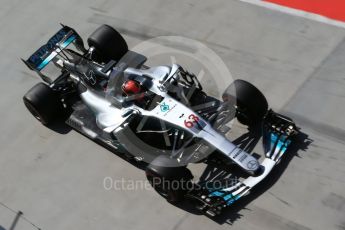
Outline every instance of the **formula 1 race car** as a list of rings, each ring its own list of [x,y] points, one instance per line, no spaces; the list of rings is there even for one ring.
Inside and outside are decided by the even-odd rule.
[[[242,196],[269,174],[272,169],[282,158],[298,129],[292,120],[271,110],[263,94],[251,84],[243,80],[236,80],[225,89],[221,99],[213,98],[206,93],[195,75],[185,70],[179,65],[149,67],[145,65],[146,57],[129,50],[125,40],[116,30],[107,25],[100,26],[87,40],[89,49],[85,48],[81,37],[71,27],[63,26],[49,41],[23,62],[40,76],[43,82],[37,84],[27,92],[23,98],[25,105],[35,118],[48,127],[55,122],[63,121],[77,131],[117,153],[121,153],[128,158],[147,163],[146,170],[147,178],[156,191],[172,203],[187,199],[195,201],[198,208],[211,216],[215,216]],[[216,160],[220,164],[235,166],[246,177],[233,183],[218,187],[193,183],[191,170],[187,169],[188,164],[212,161]],[[235,118],[248,127],[261,127],[265,156],[260,163],[258,158],[240,148],[230,141],[226,134],[229,130],[226,125]],[[54,80],[51,67],[58,69],[58,75]]]

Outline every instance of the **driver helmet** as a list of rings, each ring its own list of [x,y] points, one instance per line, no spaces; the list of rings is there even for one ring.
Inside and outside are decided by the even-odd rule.
[[[123,92],[126,96],[130,96],[142,93],[143,91],[141,86],[138,81],[132,80],[127,80],[122,84],[122,88],[121,86]]]

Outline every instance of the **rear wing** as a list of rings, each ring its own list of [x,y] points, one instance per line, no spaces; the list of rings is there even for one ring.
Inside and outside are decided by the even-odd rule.
[[[84,47],[83,42],[81,38],[74,29],[64,25],[62,25],[62,28],[49,39],[47,43],[42,46],[37,50],[26,60],[21,60],[26,64],[28,68],[35,71],[46,81],[46,77],[40,71],[54,58],[64,49],[73,42],[76,46],[76,48],[84,52],[86,51]]]

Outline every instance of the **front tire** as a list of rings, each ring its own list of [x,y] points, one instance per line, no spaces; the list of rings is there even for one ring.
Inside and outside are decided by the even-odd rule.
[[[236,106],[237,113],[236,115],[239,122],[245,125],[254,125],[261,121],[264,117],[267,112],[268,108],[268,104],[266,99],[264,95],[253,85],[246,81],[242,80],[235,80],[226,90],[223,95],[223,100],[233,102]]]
[[[58,97],[57,93],[52,90],[49,86],[43,83],[38,83],[27,92],[24,96],[23,101],[26,107],[35,118],[40,121],[43,125],[47,125],[51,124],[59,118],[63,111],[63,107],[61,102]]]
[[[156,160],[148,165],[146,169],[146,176],[151,185],[155,190],[158,193],[163,197],[169,202],[174,204],[179,202],[183,200],[185,194],[187,193],[188,189],[192,184],[191,179],[194,177],[188,168],[182,166],[180,167],[172,167],[161,165],[155,164]]]

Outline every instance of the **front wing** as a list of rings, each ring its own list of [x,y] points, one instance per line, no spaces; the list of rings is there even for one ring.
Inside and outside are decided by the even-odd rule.
[[[199,189],[190,191],[186,196],[191,199],[198,201],[199,205],[197,205],[198,209],[204,212],[210,216],[215,216],[220,214],[223,209],[231,205],[236,201],[249,193],[249,191],[265,178],[267,177],[272,170],[280,161],[286,152],[288,147],[291,143],[293,137],[298,133],[298,129],[292,120],[270,110],[265,118],[263,122],[263,144],[265,152],[265,159],[261,162],[262,172],[259,176],[251,176],[243,180],[229,186],[226,186],[215,190],[206,186]]]

